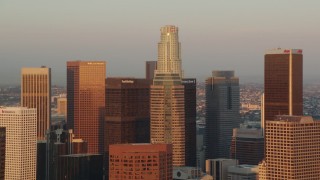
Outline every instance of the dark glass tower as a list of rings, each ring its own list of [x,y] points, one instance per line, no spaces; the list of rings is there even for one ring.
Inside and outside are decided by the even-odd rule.
[[[205,143],[205,147],[206,159],[224,158],[228,158],[230,154],[230,146],[233,132],[233,128],[236,128],[239,124],[239,78],[234,76],[234,71],[213,71],[213,75],[206,80],[206,122]]]
[[[110,144],[137,143],[150,143],[150,90],[151,80],[130,78],[107,78],[105,82],[106,82],[106,105],[105,128],[105,150],[108,151]]]
[[[185,155],[185,160],[186,166],[191,166],[195,167],[197,165],[196,160],[196,150],[197,146],[196,141],[196,130],[197,132],[196,125],[196,79],[192,79],[188,78],[189,79],[182,79],[182,85],[184,85],[184,90],[185,96],[184,94],[185,108]]]
[[[64,179],[73,180],[102,180],[103,178],[103,155],[97,154],[72,154],[70,155],[62,155],[58,157],[57,163],[58,165],[56,171],[57,169],[57,180],[66,180]]]

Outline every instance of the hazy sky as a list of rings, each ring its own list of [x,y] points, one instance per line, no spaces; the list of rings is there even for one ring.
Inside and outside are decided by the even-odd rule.
[[[37,0],[0,0],[0,84],[19,84],[21,67],[37,67],[44,65],[52,67],[53,84],[65,84],[66,66],[66,60],[107,60],[107,76],[121,76],[144,77],[145,73],[145,60],[157,60],[157,46],[160,36],[160,27],[166,25],[175,25],[179,27],[179,36],[182,47],[182,54],[183,68],[187,77],[197,77],[202,82],[206,76],[210,76],[212,70],[235,70],[241,81],[258,81],[262,82],[264,53],[266,49],[281,47],[288,48],[302,48],[304,52],[304,80],[317,79],[320,75],[319,49],[320,45],[320,0],[267,0],[263,1],[251,0],[236,1],[166,0],[54,0],[49,1]]]

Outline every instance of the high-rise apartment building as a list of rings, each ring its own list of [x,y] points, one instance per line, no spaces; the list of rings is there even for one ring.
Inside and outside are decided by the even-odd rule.
[[[302,49],[285,49],[279,48],[277,49],[268,50],[265,54],[264,77],[264,120],[273,120],[276,115],[303,115],[303,60]]]
[[[244,127],[240,127],[242,128],[237,128],[233,129],[233,134],[232,138],[231,147],[230,158],[239,160],[239,163],[242,164],[258,165],[260,161],[262,161],[264,157],[264,138],[262,134],[261,129],[250,128]]]
[[[21,107],[36,108],[37,110],[37,140],[45,140],[45,135],[46,131],[50,128],[51,118],[51,69],[44,66],[40,68],[22,68],[21,73]]]
[[[144,179],[155,180],[172,180],[172,171],[173,173],[172,164],[172,144],[144,144],[117,144],[109,146],[110,150],[109,161],[109,180],[129,179],[136,180]]]
[[[150,143],[150,90],[151,80],[144,79],[126,78],[107,78],[105,82],[106,82],[106,98],[105,133],[105,150],[108,151],[110,143],[111,144],[138,143]]]
[[[263,179],[282,179],[303,180],[320,179],[320,169],[319,171],[320,163],[320,121],[315,120],[311,117],[307,116],[296,116],[280,115],[275,117],[275,119],[266,121],[266,128],[265,132],[266,146],[265,160],[259,165],[259,178]]]
[[[146,79],[152,80],[154,77],[154,73],[157,68],[157,61],[146,61]]]
[[[67,66],[67,127],[74,130],[75,138],[83,139],[84,141],[88,142],[88,153],[104,153],[104,122],[105,100],[105,89],[106,67],[106,63],[103,61],[68,61]]]
[[[178,28],[174,26],[166,26],[161,28],[161,40],[158,44],[158,57],[157,68],[151,89],[150,96],[150,117],[151,121],[150,128],[150,138],[151,143],[158,143],[173,144],[173,166],[185,166],[185,107],[184,86],[181,81],[182,74],[180,52],[180,44],[178,40]]]
[[[239,78],[234,76],[234,71],[213,71],[212,76],[206,80],[206,119],[205,140],[205,144],[206,148],[205,153],[206,155],[206,159],[217,158],[229,158],[230,152],[230,146],[232,137],[233,129],[239,126],[239,108],[240,104],[239,99]]]
[[[6,140],[6,128],[4,127],[0,127],[0,179],[3,180],[5,175],[5,156]]]
[[[185,165],[188,166],[196,167],[197,163],[196,164],[197,151],[196,136],[197,138],[196,117],[196,79],[193,79],[190,78],[186,79],[182,79],[182,85],[184,85],[184,90],[185,96],[184,94],[185,112],[185,161]]]
[[[0,108],[0,127],[5,127],[6,129],[5,165],[5,179],[11,179],[18,180],[22,179],[35,180],[36,178],[37,147],[37,109],[33,108],[19,107],[9,107],[5,108]]]

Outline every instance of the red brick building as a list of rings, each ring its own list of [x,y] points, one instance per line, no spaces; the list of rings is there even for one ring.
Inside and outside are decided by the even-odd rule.
[[[172,180],[172,144],[116,144],[114,145],[110,145],[109,148],[110,155],[109,156],[109,180],[143,179],[154,180]]]

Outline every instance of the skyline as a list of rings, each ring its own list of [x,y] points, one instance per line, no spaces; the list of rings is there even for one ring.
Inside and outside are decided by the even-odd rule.
[[[320,40],[320,27],[317,22],[320,12],[316,12],[320,2],[314,1],[301,2],[296,0],[257,2],[251,0],[247,3],[235,2],[215,2],[173,1],[149,2],[145,0],[119,2],[115,1],[100,1],[90,2],[73,0],[66,2],[42,2],[38,0],[32,0],[27,2],[20,2],[6,1],[0,2],[0,22],[4,25],[0,29],[0,84],[20,84],[20,71],[22,67],[38,67],[45,65],[52,69],[52,84],[65,85],[66,73],[66,62],[73,60],[103,60],[107,62],[107,77],[113,77],[126,76],[139,78],[144,77],[145,61],[157,60],[157,44],[159,37],[160,26],[173,25],[179,27],[179,37],[181,44],[181,56],[186,77],[197,77],[199,82],[204,82],[205,78],[210,76],[212,70],[235,70],[242,82],[246,81],[263,83],[263,62],[265,50],[279,47],[304,49],[304,82],[318,78],[317,69],[320,65],[317,61],[317,44]]]

